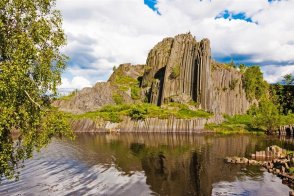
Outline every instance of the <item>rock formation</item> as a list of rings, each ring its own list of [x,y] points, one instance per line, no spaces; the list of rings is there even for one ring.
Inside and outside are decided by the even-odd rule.
[[[116,84],[116,80],[121,76],[127,77],[132,79],[136,81],[143,73],[143,65],[121,64],[112,74],[107,82],[100,82],[96,83],[93,87],[89,88],[85,88],[77,92],[76,95],[69,99],[63,100],[58,100],[53,103],[54,106],[59,107],[63,111],[77,114],[92,111],[99,109],[103,106],[109,104],[116,104],[115,96],[119,96],[124,103],[131,103],[134,101],[131,97],[130,93],[130,89],[124,90],[126,91],[120,90],[120,85]]]
[[[148,97],[150,103],[161,105],[168,102],[184,98],[186,102],[193,101],[199,103],[201,109],[215,113],[236,114],[245,113],[250,105],[246,98],[246,95],[242,87],[241,73],[233,68],[222,68],[221,64],[213,63],[211,55],[210,43],[208,39],[204,39],[199,42],[190,34],[182,34],[172,38],[166,38],[155,46],[149,53],[145,67],[142,83],[142,87],[145,91]]]
[[[81,113],[96,110],[107,104],[116,104],[115,96],[120,98],[123,103],[132,103],[147,99],[149,102],[160,106],[166,103],[171,102],[189,103],[198,102],[199,108],[217,114],[227,114],[231,115],[244,113],[248,110],[250,103],[246,98],[246,94],[243,88],[242,79],[242,75],[237,69],[213,61],[211,57],[210,40],[204,39],[199,42],[189,33],[187,34],[180,34],[173,38],[166,38],[161,41],[150,51],[145,65],[140,65],[122,64],[116,69],[107,82],[98,83],[92,88],[86,88],[79,92],[72,98],[68,100],[57,100],[54,105],[60,107],[61,110],[74,113]],[[139,94],[136,99],[132,95],[132,90],[140,91],[139,87],[141,88],[143,97]]]

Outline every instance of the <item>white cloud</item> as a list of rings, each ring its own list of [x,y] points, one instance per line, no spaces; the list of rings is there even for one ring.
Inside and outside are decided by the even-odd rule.
[[[70,92],[76,89],[80,89],[79,90],[85,87],[90,87],[92,86],[90,82],[90,81],[83,77],[78,76],[74,76],[72,80],[70,80],[67,78],[63,77],[62,79],[62,83],[58,88],[60,92]]]
[[[284,78],[281,78],[287,74],[291,74],[294,75],[294,65],[280,66],[272,65],[262,66],[262,70],[264,74],[265,79],[270,83],[275,83],[280,81]]]
[[[249,0],[245,1],[235,0],[204,0],[200,1],[194,0],[158,0],[156,6],[161,16],[143,4],[143,0],[73,0],[58,0],[58,7],[63,11],[65,32],[68,36],[68,45],[64,50],[71,58],[70,66],[66,74],[67,78],[81,77],[86,78],[92,84],[98,80],[107,80],[114,65],[130,62],[136,64],[145,63],[148,52],[154,45],[165,37],[190,31],[196,36],[197,40],[207,37],[211,40],[213,54],[218,57],[227,56],[234,54],[248,57],[247,62],[259,63],[263,65],[269,65],[262,70],[268,70],[275,66],[294,62],[294,26],[292,21],[294,17],[294,1],[277,1],[269,4],[267,0]],[[251,23],[241,20],[215,19],[224,9],[236,14],[243,12],[256,23]],[[275,74],[265,74],[266,80],[271,81],[277,80],[269,77],[281,75],[276,69]],[[285,66],[282,70],[290,72],[291,68]]]

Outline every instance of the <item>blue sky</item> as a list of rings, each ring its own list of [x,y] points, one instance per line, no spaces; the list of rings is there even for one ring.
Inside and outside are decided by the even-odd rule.
[[[68,40],[68,44],[62,51],[70,57],[67,70],[63,75],[63,83],[60,88],[65,89],[81,88],[92,85],[100,81],[106,81],[112,71],[113,67],[123,63],[144,64],[149,51],[156,43],[169,36],[174,36],[180,33],[191,32],[199,42],[203,38],[210,38],[213,58],[222,62],[228,62],[232,60],[237,63],[245,63],[249,65],[257,64],[262,66],[265,79],[269,82],[276,82],[280,80],[282,75],[289,73],[294,74],[294,27],[293,23],[294,13],[294,1],[278,0],[274,1],[262,0],[174,0],[82,0],[58,0],[58,7],[64,16],[64,27]]]

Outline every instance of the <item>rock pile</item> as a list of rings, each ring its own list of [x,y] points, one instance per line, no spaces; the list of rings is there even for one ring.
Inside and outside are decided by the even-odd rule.
[[[279,147],[280,146],[272,145],[274,146],[267,147],[265,151],[256,151],[256,153],[251,155],[251,156],[253,159],[266,158],[282,158],[286,157],[287,153],[287,151],[286,150]]]
[[[267,169],[267,171],[276,175],[281,178],[282,178],[283,182],[284,183],[291,187],[294,187],[294,175],[291,168],[294,167],[294,155],[292,154],[287,154],[286,150],[275,145],[273,146],[267,147],[265,151],[258,151],[254,154],[251,155],[253,159],[249,159],[244,157],[226,157],[225,160],[226,163],[243,164],[253,165],[257,165],[262,166]]]

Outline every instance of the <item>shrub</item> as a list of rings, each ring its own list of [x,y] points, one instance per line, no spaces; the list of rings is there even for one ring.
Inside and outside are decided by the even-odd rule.
[[[264,98],[260,101],[258,109],[256,111],[256,115],[254,116],[252,124],[256,127],[260,129],[266,130],[267,132],[271,133],[278,128],[278,127],[281,123],[281,116],[279,115],[279,111],[277,105],[276,105],[270,100]]]
[[[177,65],[172,68],[172,73],[171,71],[170,77],[171,79],[175,79],[180,76],[180,67],[181,66]]]
[[[130,111],[129,114],[130,117],[134,120],[144,120],[146,118],[147,112],[147,108],[144,107],[140,105],[136,105],[138,106],[133,106]]]
[[[123,100],[124,101],[122,96],[120,94],[116,93],[114,94],[113,95],[113,99],[115,103],[119,105],[119,104],[123,104]]]
[[[135,100],[137,100],[141,98],[140,94],[141,92],[140,93],[140,88],[136,86],[132,86],[134,87],[131,87],[131,98]]]
[[[236,87],[238,83],[238,79],[234,79],[230,82],[229,86],[230,90],[234,90]]]

